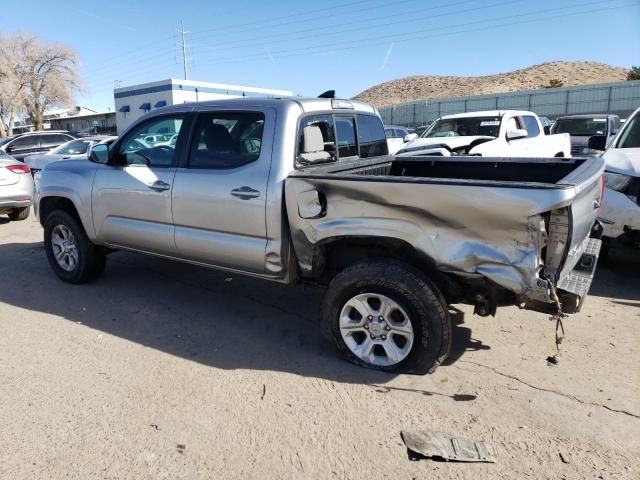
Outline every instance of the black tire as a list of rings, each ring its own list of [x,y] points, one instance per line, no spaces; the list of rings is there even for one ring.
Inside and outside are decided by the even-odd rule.
[[[423,374],[433,372],[447,357],[451,348],[452,328],[446,301],[436,286],[421,272],[405,263],[384,259],[364,261],[353,265],[340,272],[332,281],[325,296],[323,311],[323,330],[346,359],[361,366],[389,372]],[[342,337],[339,326],[339,318],[343,307],[348,300],[362,293],[376,293],[386,296],[402,307],[410,318],[414,335],[413,345],[406,358],[394,365],[381,366],[363,361],[352,353]]]
[[[44,226],[44,244],[47,257],[52,268],[59,278],[66,282],[74,284],[80,284],[89,282],[99,277],[104,270],[106,263],[106,257],[105,250],[101,247],[95,245],[89,240],[81,224],[68,213],[61,210],[54,210],[47,217]],[[78,251],[78,261],[75,267],[72,271],[66,271],[59,265],[55,257],[52,245],[52,232],[57,225],[62,225],[68,228],[74,236]]]
[[[14,209],[10,212],[9,212],[8,216],[11,221],[21,221],[25,220],[29,217],[30,211],[30,207],[25,207],[21,208],[18,208]]]

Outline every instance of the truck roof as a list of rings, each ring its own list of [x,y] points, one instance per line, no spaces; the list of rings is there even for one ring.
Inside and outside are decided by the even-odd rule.
[[[615,117],[619,117],[619,115],[615,114],[597,113],[593,113],[595,114],[580,114],[566,115],[558,117],[557,119],[561,119],[582,118],[594,118],[599,117],[604,118]]]
[[[308,112],[333,110],[343,112],[356,111],[377,114],[377,110],[369,104],[353,100],[318,98],[290,97],[242,97],[242,98],[211,100],[196,102],[191,102],[164,107],[154,111],[188,111],[195,107],[200,108],[205,107],[215,107],[244,108],[254,106],[270,106],[277,109],[293,105],[298,105],[303,111]]]
[[[508,110],[492,110],[490,111],[482,111],[470,112],[455,114],[447,115],[440,117],[443,119],[467,118],[476,117],[493,117],[502,116],[508,113],[515,115],[531,115],[534,113],[530,111]]]

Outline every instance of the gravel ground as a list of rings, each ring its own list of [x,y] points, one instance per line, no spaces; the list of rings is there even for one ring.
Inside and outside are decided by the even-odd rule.
[[[416,478],[586,478],[623,479],[640,478],[640,254],[632,258],[613,252],[610,263],[600,268],[584,311],[568,320],[560,364],[550,367],[544,359],[555,352],[553,325],[545,315],[504,308],[493,318],[474,317],[466,306],[455,330],[454,350],[447,364],[428,376],[391,376],[356,367],[339,360],[321,340],[317,319],[321,290],[277,285],[138,255],[119,253],[110,256],[106,273],[95,283],[83,286],[65,285],[55,278],[45,259],[40,225],[32,217],[23,222],[0,221],[0,479],[16,479],[379,478],[409,479]],[[399,433],[402,429],[431,429],[493,442],[498,453],[495,465],[409,461]]]

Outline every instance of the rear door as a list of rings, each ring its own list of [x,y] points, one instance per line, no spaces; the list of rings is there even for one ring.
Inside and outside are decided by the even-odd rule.
[[[265,251],[267,244],[266,220],[267,186],[270,168],[276,116],[275,110],[268,108],[253,108],[249,110],[216,111],[201,112],[197,118],[190,143],[188,161],[184,167],[177,170],[173,190],[173,216],[175,227],[175,240],[179,256],[206,264],[260,274],[265,272]]]
[[[177,166],[182,161],[188,139],[189,124],[192,117],[187,114],[168,114],[151,118],[135,127],[114,145],[108,165],[99,165],[95,176],[92,197],[93,217],[97,238],[106,244],[160,254],[174,256],[176,252],[171,203],[171,191]],[[150,144],[143,140],[152,133],[166,133],[179,134],[176,146]]]

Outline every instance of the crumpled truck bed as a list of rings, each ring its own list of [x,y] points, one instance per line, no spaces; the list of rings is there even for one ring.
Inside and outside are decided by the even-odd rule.
[[[601,166],[583,164],[557,184],[542,183],[390,176],[389,162],[377,164],[366,162],[350,169],[324,168],[296,172],[287,179],[285,189],[287,211],[295,253],[302,273],[312,274],[314,258],[320,245],[341,237],[384,237],[404,241],[430,259],[440,271],[466,277],[485,277],[517,295],[549,303],[549,292],[545,282],[539,283],[543,250],[548,240],[544,214],[564,207],[579,208],[579,214],[590,217],[572,223],[574,239],[565,253],[565,270],[572,270],[570,254],[579,256],[581,244],[587,241],[595,218],[592,199],[597,189]],[[592,212],[584,212],[576,200],[584,196]]]

